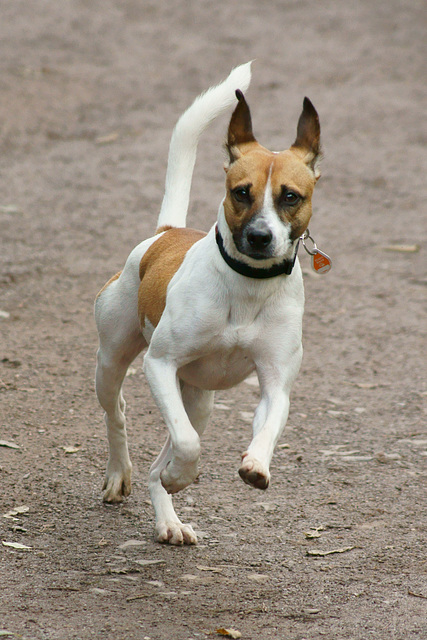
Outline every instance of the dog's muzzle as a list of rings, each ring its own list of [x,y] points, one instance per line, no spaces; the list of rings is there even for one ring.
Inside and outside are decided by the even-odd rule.
[[[274,253],[274,247],[273,234],[268,224],[263,219],[257,219],[250,222],[245,226],[240,234],[232,234],[236,247],[240,253],[257,260],[263,260],[273,257]]]

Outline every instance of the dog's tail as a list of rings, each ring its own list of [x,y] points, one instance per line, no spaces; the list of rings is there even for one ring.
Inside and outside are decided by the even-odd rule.
[[[223,82],[200,95],[178,120],[172,135],[170,144],[164,196],[158,220],[158,227],[170,226],[175,227],[185,227],[193,172],[196,158],[197,146],[200,135],[211,122],[237,100],[234,92],[238,89],[245,91],[249,85],[251,77],[250,62],[235,68]]]

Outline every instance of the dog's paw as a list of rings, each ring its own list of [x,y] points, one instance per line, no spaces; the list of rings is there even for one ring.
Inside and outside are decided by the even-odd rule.
[[[131,465],[125,469],[115,470],[109,470],[107,466],[106,476],[103,487],[104,494],[103,495],[103,501],[107,503],[118,503],[122,502],[124,498],[130,495],[131,491]]]
[[[198,477],[198,461],[189,463],[181,464],[175,460],[171,460],[163,470],[160,475],[161,482],[166,491],[170,494],[174,494],[188,486]]]
[[[268,488],[270,480],[270,474],[268,470],[266,470],[256,458],[252,457],[250,453],[246,452],[242,456],[242,464],[239,470],[239,475],[245,483],[261,490],[265,490]]]
[[[156,540],[161,543],[181,546],[185,544],[188,545],[193,545],[197,544],[197,537],[194,531],[190,525],[179,522],[171,521],[164,521],[156,524]]]

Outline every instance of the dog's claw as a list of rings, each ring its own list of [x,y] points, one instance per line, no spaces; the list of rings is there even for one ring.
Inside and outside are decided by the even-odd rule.
[[[131,468],[127,471],[121,471],[109,472],[107,468],[106,476],[103,487],[104,494],[103,495],[103,501],[107,503],[119,503],[123,501],[123,499],[131,494]]]
[[[185,544],[189,545],[193,545],[197,544],[197,537],[194,531],[190,525],[179,522],[164,522],[156,524],[156,540],[161,543],[181,546]]]
[[[247,453],[242,455],[242,464],[239,470],[239,474],[243,481],[247,484],[261,490],[265,490],[268,488],[270,480],[270,473],[262,466],[260,462]]]

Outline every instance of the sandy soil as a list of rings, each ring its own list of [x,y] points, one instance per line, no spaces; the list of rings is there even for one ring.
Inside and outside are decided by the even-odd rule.
[[[236,629],[244,639],[406,640],[427,638],[426,513],[425,486],[427,453],[425,355],[426,140],[425,5],[421,0],[364,0],[212,2],[72,0],[66,2],[2,0],[0,30],[0,260],[0,439],[18,447],[0,446],[0,541],[25,545],[27,550],[0,544],[0,635],[34,640],[107,639],[195,640],[214,637],[219,628]],[[265,494],[250,489],[237,477],[240,455],[250,439],[250,418],[258,399],[258,387],[246,383],[230,392],[218,393],[216,410],[204,444],[200,481],[177,496],[178,511],[201,533],[198,547],[170,548],[153,542],[153,516],[146,487],[147,470],[165,438],[165,430],[137,362],[126,381],[131,456],[135,467],[132,495],[123,506],[104,507],[100,495],[107,454],[102,414],[92,389],[97,341],[91,306],[98,288],[121,267],[133,245],[153,232],[162,196],[168,141],[176,118],[200,91],[223,78],[235,64],[257,58],[249,97],[257,138],[268,147],[283,148],[292,142],[304,94],[309,96],[320,113],[325,155],[310,228],[319,246],[333,257],[333,270],[326,276],[311,275],[308,255],[300,253],[306,284],[303,367],[293,392],[290,419],[272,464],[272,485]],[[222,144],[228,120],[217,121],[202,139],[192,197],[190,224],[208,230],[223,192]],[[120,548],[132,539],[139,545]]]

